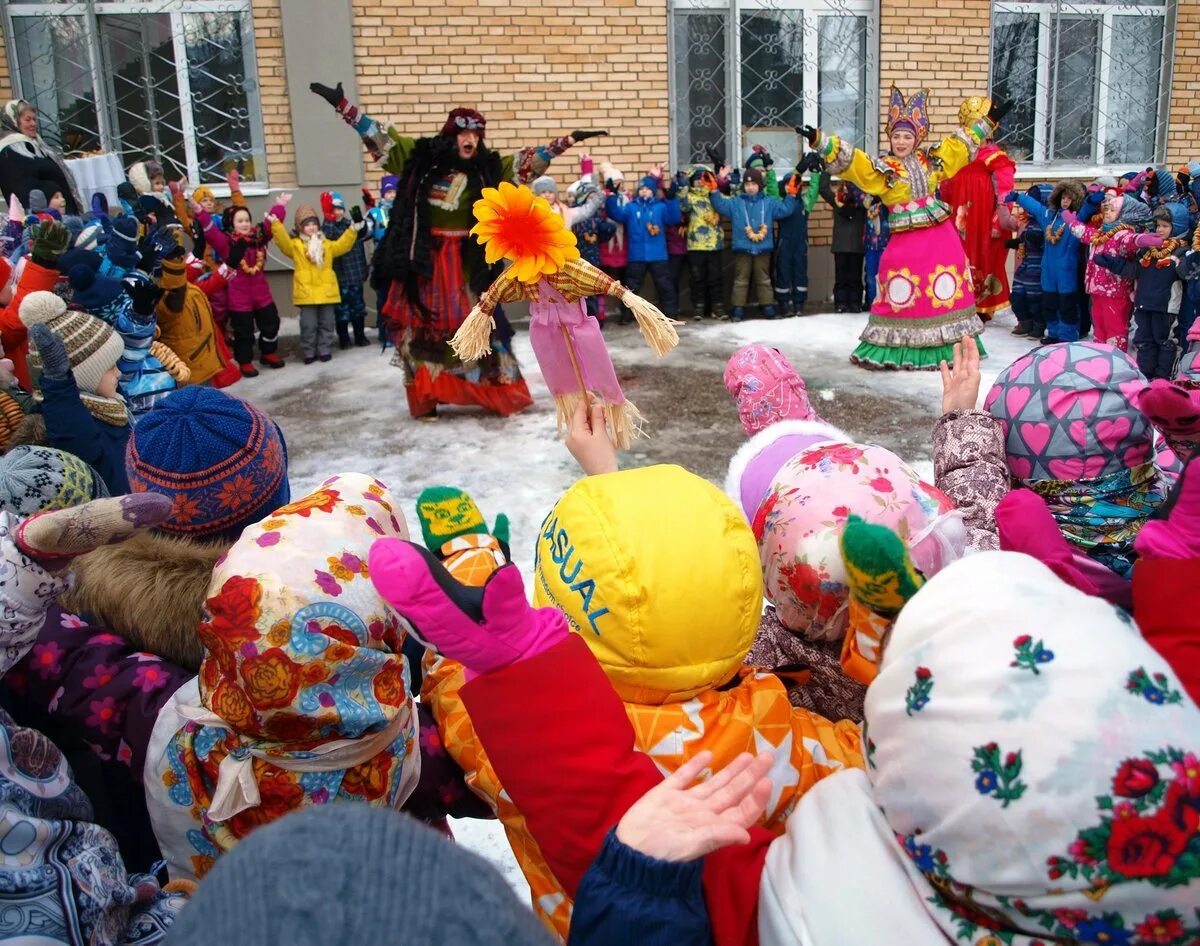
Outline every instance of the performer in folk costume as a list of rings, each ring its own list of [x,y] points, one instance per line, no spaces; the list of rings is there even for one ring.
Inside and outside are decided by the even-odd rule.
[[[586,297],[612,295],[633,313],[649,346],[660,358],[677,345],[679,338],[671,322],[658,309],[580,257],[576,238],[550,204],[527,188],[502,182],[498,188],[485,188],[473,209],[478,222],[470,232],[483,245],[488,266],[507,258],[512,263],[483,294],[450,343],[460,358],[471,361],[484,357],[495,334],[494,314],[500,303],[527,300],[530,305],[530,340],[547,385],[555,398],[560,434],[581,403],[603,405],[607,430],[616,446],[625,450],[641,431],[642,415],[624,397],[597,320],[586,313]]]
[[[965,334],[979,336],[983,324],[976,313],[967,260],[946,204],[937,197],[937,186],[967,166],[1009,107],[994,102],[989,114],[945,137],[937,146],[922,150],[919,146],[928,134],[927,91],[923,89],[908,100],[893,86],[887,124],[892,151],[876,160],[840,139],[807,125],[799,130],[822,155],[828,171],[856,184],[864,191],[882,198],[889,210],[890,240],[880,262],[880,294],[871,308],[870,319],[850,360],[867,368],[936,370],[941,361],[953,358],[953,344]]]
[[[1008,249],[1007,242],[1012,237],[1011,218],[1007,213],[997,215],[1004,207],[1002,200],[1014,187],[1016,165],[1000,146],[989,140],[978,149],[973,160],[960,172],[941,184],[940,195],[950,205],[969,263],[977,313],[984,322],[1009,308],[1010,292],[1007,271]],[[972,96],[961,104],[958,115],[959,125],[966,128],[988,115],[993,103],[988,97]]]
[[[463,363],[448,346],[477,298],[499,275],[499,265],[485,260],[482,246],[467,238],[472,221],[471,208],[484,189],[506,182],[530,182],[544,173],[552,160],[580,140],[608,133],[603,131],[577,131],[538,146],[503,155],[485,145],[486,119],[471,108],[454,108],[437,136],[417,139],[403,136],[394,126],[375,121],[346,99],[340,82],[334,89],[314,82],[309,89],[326,100],[361,137],[374,160],[399,179],[398,193],[377,263],[377,278],[391,283],[384,309],[397,348],[394,363],[403,368],[410,414],[421,419],[435,417],[438,404],[477,404],[503,416],[518,412],[533,402],[510,346],[512,330],[500,314],[487,357]]]

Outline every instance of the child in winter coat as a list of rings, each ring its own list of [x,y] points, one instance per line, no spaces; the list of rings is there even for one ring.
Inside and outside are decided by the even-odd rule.
[[[635,745],[668,772],[707,750],[724,760],[756,746],[771,746],[779,758],[779,783],[761,822],[774,832],[796,799],[831,772],[861,765],[858,727],[847,721],[835,722],[791,706],[781,680],[742,666],[761,615],[761,576],[753,536],[735,505],[711,485],[677,467],[659,466],[585,478],[567,492],[547,517],[537,540],[537,603],[556,607],[586,650],[589,646],[620,694],[636,734]],[[470,785],[496,808],[531,887],[534,908],[560,936],[566,934],[572,904],[549,868],[478,744],[489,722],[463,711],[460,693],[470,687],[460,663],[437,664],[426,677],[422,699],[434,708],[447,748],[463,765]],[[403,573],[421,574],[408,564],[415,548],[399,541],[375,543],[369,563],[372,579],[386,599],[402,607],[408,600]],[[685,572],[673,572],[672,587],[662,586],[662,571],[682,547],[707,550]],[[423,634],[423,616],[405,612]],[[484,587],[498,587],[496,575]]]
[[[809,185],[803,197],[799,197],[795,212],[790,216],[779,220],[776,248],[773,267],[773,283],[776,301],[783,316],[804,315],[808,295],[808,243],[809,217],[819,194],[819,175],[815,172],[810,174]],[[784,176],[782,183],[786,193],[793,178],[803,172],[801,168]]]
[[[31,354],[32,367],[41,369],[40,391],[48,445],[74,454],[98,471],[113,495],[129,492],[123,458],[130,431],[130,418],[127,406],[116,390],[121,375],[117,365],[125,347],[119,335],[106,323],[83,312],[68,312],[65,301],[52,292],[33,292],[21,302],[21,318],[29,329],[34,348]]]
[[[1016,251],[1016,259],[1010,295],[1010,300],[1018,323],[1012,331],[1012,335],[1027,335],[1040,338],[1045,328],[1042,322],[1042,272],[1045,232],[1035,218],[1018,205],[1012,215],[1016,225],[1013,238],[1008,241],[1009,248]],[[1036,196],[1041,192],[1035,184],[1030,190],[1032,196]]]
[[[1101,210],[1102,222],[1098,228],[1081,222],[1072,211],[1065,211],[1063,215],[1075,237],[1088,247],[1088,262],[1085,285],[1090,298],[1095,341],[1112,345],[1127,352],[1130,320],[1133,305],[1131,281],[1095,263],[1096,254],[1104,253],[1132,257],[1138,250],[1160,245],[1162,240],[1154,234],[1139,232],[1139,228],[1150,223],[1150,210],[1133,195],[1110,188],[1106,194]]]
[[[0,268],[4,283],[0,293],[0,348],[13,363],[13,372],[19,384],[27,391],[33,390],[28,360],[29,345],[27,327],[20,317],[20,304],[32,292],[52,292],[61,276],[57,263],[67,249],[68,233],[60,223],[39,223],[35,229],[31,253],[24,261],[18,276],[5,262]],[[8,301],[4,301],[4,295],[9,295]]]
[[[887,208],[883,201],[872,195],[866,195],[864,199],[867,216],[864,239],[865,257],[865,308],[869,311],[879,291],[878,278],[879,264],[890,237]]]
[[[741,192],[735,196],[727,196],[712,190],[710,198],[717,213],[731,220],[734,270],[730,317],[737,321],[745,318],[745,308],[752,282],[756,301],[764,318],[774,318],[776,314],[770,274],[771,254],[774,248],[774,221],[789,217],[796,211],[800,180],[794,176],[789,182],[789,192],[785,198],[767,196],[763,191],[765,176],[759,167],[751,167],[743,175]]]
[[[127,178],[138,197],[151,196],[157,201],[164,204],[170,204],[171,196],[167,185],[163,166],[158,161],[151,159],[133,163],[127,170]]]
[[[1051,193],[1048,204],[1043,205],[1034,195],[1013,192],[1006,196],[1005,203],[1017,202],[1044,231],[1045,243],[1042,265],[1042,319],[1015,334],[1040,339],[1044,330],[1051,341],[1075,341],[1079,339],[1079,295],[1081,287],[1079,276],[1081,249],[1079,240],[1063,217],[1064,211],[1077,211],[1083,206],[1084,194],[1082,186],[1074,182],[1064,182],[1057,185]]]
[[[616,193],[608,195],[604,208],[609,219],[624,226],[628,244],[627,248],[628,260],[622,283],[633,292],[639,293],[648,273],[655,283],[658,306],[668,317],[678,316],[678,302],[670,275],[665,229],[681,224],[682,217],[678,202],[675,198],[665,199],[658,196],[661,182],[661,168],[658,176],[646,175],[639,183],[635,199],[625,204]],[[632,316],[622,315],[622,323]]]
[[[301,347],[305,365],[312,364],[315,360],[330,361],[336,321],[335,309],[340,299],[338,283],[333,267],[335,260],[354,249],[365,226],[365,220],[353,221],[335,241],[322,233],[320,219],[315,208],[309,205],[300,205],[295,212],[295,231],[290,235],[278,217],[270,217],[272,231],[277,244],[292,260],[294,265],[293,300],[300,312]]]
[[[373,245],[373,251],[371,264],[372,280],[376,293],[377,330],[384,347],[389,343],[382,325],[382,310],[387,297],[388,286],[375,286],[374,273],[376,266],[376,254],[380,253],[390,220],[391,213],[398,188],[398,176],[390,174],[383,176],[380,183],[380,199],[368,210],[366,215]]]
[[[182,359],[190,371],[192,384],[211,383],[215,386],[223,387],[235,382],[244,373],[231,363],[209,302],[209,293],[217,292],[229,284],[230,268],[224,264],[199,283],[192,283],[187,276],[187,267],[181,247],[175,247],[162,259],[160,282],[162,294],[156,308],[161,340]]]
[[[692,305],[691,318],[723,318],[723,234],[719,216],[712,204],[711,195],[717,184],[714,172],[705,165],[696,165],[688,170],[686,186],[681,187],[677,197],[682,212],[687,214],[687,258],[690,274],[690,289]]]
[[[333,267],[342,301],[333,308],[340,349],[345,350],[353,346],[365,347],[370,344],[365,334],[366,307],[363,292],[368,273],[366,256],[363,244],[369,237],[369,227],[365,225],[358,231],[358,238],[351,249],[334,260]],[[338,192],[323,192],[320,197],[324,220],[322,231],[328,239],[335,242],[355,223],[364,222],[361,210],[357,206],[348,214],[343,197]],[[350,336],[351,327],[354,332],[353,343]]]
[[[820,195],[833,211],[833,235],[831,247],[835,265],[834,296],[835,312],[861,312],[861,303],[864,296],[863,286],[864,256],[865,252],[864,233],[866,222],[866,210],[863,205],[862,194],[856,186],[846,181],[840,181],[833,185],[828,174],[820,174]]]
[[[286,364],[277,353],[280,318],[271,294],[265,271],[267,250],[273,231],[266,221],[255,226],[248,208],[235,206],[225,209],[222,227],[205,231],[219,257],[228,261],[236,259],[236,278],[230,282],[228,290],[229,319],[233,332],[233,354],[243,377],[256,377],[258,372],[253,363],[255,332],[257,328],[260,363],[274,369],[281,368]],[[290,195],[284,194],[268,213],[268,219],[283,220]]]
[[[584,207],[593,201],[598,201],[598,211],[574,223],[571,228],[576,237],[581,258],[592,265],[603,270],[602,255],[606,243],[614,238],[619,227],[602,214],[604,195],[594,183],[581,179],[568,186],[567,201],[571,208],[576,209]],[[606,314],[599,296],[585,297],[586,314],[597,318],[602,325]]]

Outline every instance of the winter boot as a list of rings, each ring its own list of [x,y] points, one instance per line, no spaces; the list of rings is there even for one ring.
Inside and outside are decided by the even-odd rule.
[[[732,321],[742,321],[745,317],[745,309],[741,306],[737,306],[730,309],[729,319]]]
[[[268,354],[263,354],[260,359],[260,363],[265,366],[274,369],[278,369],[284,367],[286,363],[278,354],[273,352]]]
[[[364,320],[361,316],[352,321],[355,347],[368,347],[370,343],[365,333]]]
[[[253,378],[258,376],[259,372],[252,363],[243,363],[239,365],[241,373],[244,378]]]
[[[761,311],[762,317],[768,320],[773,320],[778,316],[776,305],[768,304],[761,307]]]
[[[336,324],[336,329],[338,337],[340,350],[345,350],[351,347],[352,344],[350,336],[350,327],[348,322],[344,322],[339,320]]]

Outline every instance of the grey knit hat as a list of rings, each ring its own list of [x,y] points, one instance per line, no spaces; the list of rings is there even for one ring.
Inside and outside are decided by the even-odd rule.
[[[14,448],[0,458],[0,511],[26,516],[41,512],[77,506],[95,499],[109,497],[109,492],[99,474],[89,465],[72,454],[48,447],[21,445]]]
[[[346,944],[469,946],[551,946],[555,941],[490,864],[405,814],[362,804],[345,803],[310,807],[260,828],[219,859],[167,936],[168,946],[212,946],[216,944],[287,944],[291,946]]]

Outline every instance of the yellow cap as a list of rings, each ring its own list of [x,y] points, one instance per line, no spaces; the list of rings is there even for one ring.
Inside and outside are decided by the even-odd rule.
[[[558,607],[591,648],[622,700],[655,705],[684,700],[730,679],[747,656],[761,618],[763,580],[758,551],[751,529],[736,504],[710,483],[677,466],[664,465],[584,478],[567,491],[544,521],[536,545],[535,605]]]
[[[958,121],[960,126],[965,128],[971,126],[980,119],[988,115],[992,107],[992,102],[990,98],[981,96],[973,96],[964,100],[960,107],[958,114]]]

